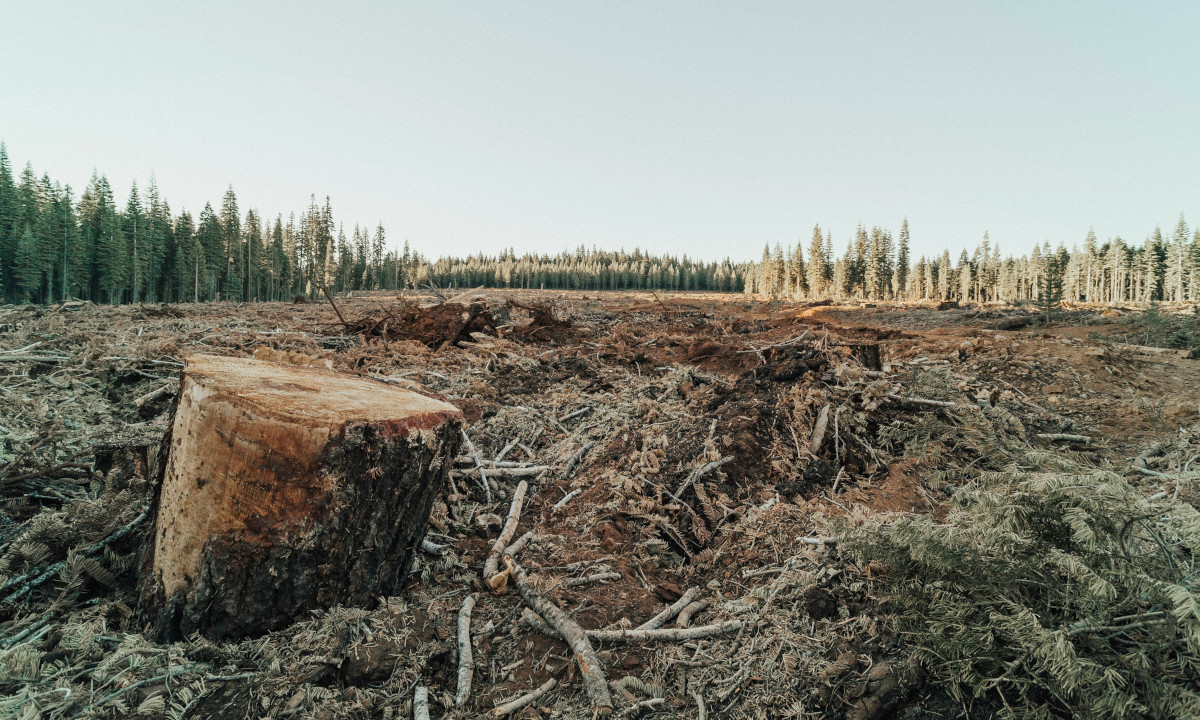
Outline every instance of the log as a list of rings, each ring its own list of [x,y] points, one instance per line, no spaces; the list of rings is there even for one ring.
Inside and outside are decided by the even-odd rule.
[[[422,542],[431,506],[449,472],[460,443],[461,413],[452,405],[387,384],[326,370],[250,359],[198,355],[187,358],[151,511],[152,520],[139,577],[139,616],[151,636],[167,643],[199,632],[213,639],[254,635],[283,627],[310,611],[335,605],[373,606],[379,597],[397,593]]]

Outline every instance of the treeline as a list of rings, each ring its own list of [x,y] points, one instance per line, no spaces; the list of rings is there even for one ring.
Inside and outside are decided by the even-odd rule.
[[[430,279],[441,285],[468,286],[593,290],[692,290],[735,292],[743,290],[743,276],[754,268],[752,263],[733,264],[728,258],[719,263],[690,260],[685,254],[682,258],[651,255],[639,250],[612,252],[581,247],[573,253],[565,252],[552,256],[523,255],[518,258],[511,249],[496,257],[480,255],[464,258],[441,258],[428,269]]]
[[[94,174],[76,202],[71,187],[52,180],[45,173],[39,178],[28,163],[15,181],[5,147],[0,143],[0,281],[4,298],[11,302],[51,302],[71,297],[111,303],[289,299],[298,294],[314,295],[322,286],[337,290],[395,288],[415,281],[412,272],[424,261],[405,246],[402,251],[387,250],[385,229],[354,228],[349,236],[335,223],[328,198],[322,206],[313,197],[304,213],[269,219],[253,208],[242,213],[232,187],[225,193],[217,210],[207,203],[196,218],[185,210],[175,215],[151,178],[143,194],[135,182],[123,209],[118,207],[107,178]]]
[[[1012,302],[1047,299],[1103,303],[1200,300],[1200,228],[1191,234],[1182,214],[1169,238],[1157,227],[1141,244],[1131,244],[1119,237],[1100,243],[1092,230],[1088,232],[1081,247],[1034,245],[1029,255],[1002,257],[999,246],[991,243],[987,232],[973,251],[963,250],[955,263],[948,250],[935,257],[922,257],[910,264],[908,220],[903,221],[898,237],[877,226],[868,231],[860,226],[841,257],[834,254],[832,235],[815,226],[806,252],[802,242],[787,251],[778,244],[764,249],[762,259],[746,276],[744,290],[747,294],[789,299],[865,299],[991,301]]]
[[[15,180],[5,146],[0,142],[0,292],[6,301],[47,303],[74,297],[104,302],[186,302],[212,300],[286,300],[298,295],[314,297],[324,286],[332,291],[418,288],[431,283],[441,286],[570,289],[644,289],[742,291],[744,275],[753,264],[707,263],[635,251],[631,253],[578,249],[574,253],[517,256],[510,250],[493,257],[479,255],[430,261],[404,244],[401,249],[389,248],[385,229],[355,226],[348,237],[342,225],[335,222],[328,197],[322,205],[313,196],[303,213],[268,218],[254,208],[242,212],[232,187],[226,191],[217,209],[207,203],[196,218],[185,210],[174,215],[152,178],[143,192],[135,182],[123,208],[118,207],[107,178],[94,174],[76,201],[71,187],[36,174],[29,163]]]

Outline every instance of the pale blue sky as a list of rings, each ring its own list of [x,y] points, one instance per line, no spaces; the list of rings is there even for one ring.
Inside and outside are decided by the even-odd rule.
[[[1200,221],[1200,2],[990,3],[615,2],[327,3],[65,3],[0,1],[0,134],[13,160],[81,188],[94,167],[107,174],[122,203],[130,181],[154,174],[174,209],[198,210],[232,183],[242,205],[269,214],[303,209],[310,193],[331,196],[336,216],[347,223],[383,221],[393,242],[406,239],[426,254],[558,250],[584,244],[751,260],[766,242],[794,243],[820,221],[842,248],[858,223],[897,228],[907,214],[917,253],[974,245],[986,229],[1006,252],[1025,252],[1035,240],[1078,242],[1093,224],[1101,239],[1116,235],[1140,242],[1156,223],[1171,227],[1181,211]]]

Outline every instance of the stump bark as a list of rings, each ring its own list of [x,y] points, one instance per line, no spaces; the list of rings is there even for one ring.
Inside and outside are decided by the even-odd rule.
[[[167,642],[198,631],[213,639],[257,634],[282,627],[310,610],[339,604],[364,606],[399,590],[424,533],[430,508],[453,462],[460,441],[461,413],[450,404],[378,382],[325,370],[249,359],[198,355],[187,358],[171,428],[166,441],[139,586],[139,613],[152,636]]]

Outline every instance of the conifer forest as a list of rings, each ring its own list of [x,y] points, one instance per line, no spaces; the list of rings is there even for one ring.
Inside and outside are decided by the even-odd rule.
[[[71,186],[36,173],[29,163],[15,176],[5,147],[0,144],[0,276],[6,301],[45,303],[77,298],[112,304],[131,302],[267,301],[316,296],[321,287],[333,291],[414,289],[424,286],[570,290],[645,290],[735,292],[792,300],[839,299],[1006,302],[1032,301],[1048,293],[1073,302],[1138,303],[1200,300],[1200,228],[1192,232],[1182,214],[1166,234],[1158,226],[1136,243],[1116,237],[1101,242],[1092,229],[1073,246],[1036,244],[1019,257],[1003,254],[985,233],[973,250],[912,258],[907,219],[896,235],[880,227],[858,227],[839,256],[832,233],[814,227],[810,241],[764,248],[760,262],[704,261],[645,253],[578,248],[553,255],[479,254],[431,259],[393,242],[382,224],[346,226],[335,218],[329,197],[320,203],[314,195],[303,212],[267,217],[252,208],[242,212],[232,186],[215,207],[207,202],[195,218],[188,210],[174,214],[152,178],[141,191],[135,180],[121,209],[105,176],[93,175],[76,200]]]

